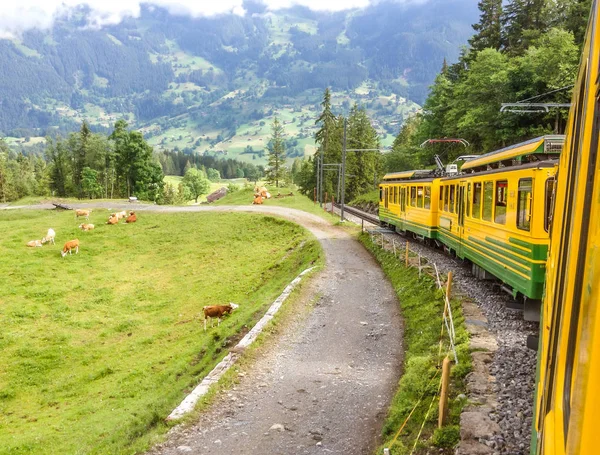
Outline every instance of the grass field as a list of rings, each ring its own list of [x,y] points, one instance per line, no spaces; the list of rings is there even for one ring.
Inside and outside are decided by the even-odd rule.
[[[128,454],[143,450],[166,429],[163,419],[257,319],[286,284],[320,255],[320,245],[302,228],[282,220],[253,214],[160,214],[140,213],[137,224],[105,226],[106,211],[97,209],[89,219],[97,228],[87,233],[79,231],[72,212],[42,211],[0,211],[0,327],[0,454]],[[231,302],[241,305],[219,328],[202,331],[201,307],[205,305]],[[40,248],[25,248],[26,241],[42,238],[49,226],[57,232],[57,245]],[[61,258],[59,252],[64,241],[79,237],[80,254]]]

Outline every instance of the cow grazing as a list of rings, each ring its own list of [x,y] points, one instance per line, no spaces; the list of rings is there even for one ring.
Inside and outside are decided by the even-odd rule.
[[[89,216],[91,212],[91,210],[76,209],[75,212],[76,218],[83,217],[87,220],[89,219]]]
[[[53,244],[55,244],[55,231],[51,228],[49,228],[45,237],[41,238],[43,239],[41,240],[42,244],[49,242]]]
[[[133,223],[137,221],[137,219],[136,214],[132,211],[131,211],[129,216],[126,218],[125,222],[128,223]]]
[[[106,224],[113,225],[117,224],[118,222],[118,220],[116,216],[111,216]]]
[[[94,224],[89,224],[83,223],[78,227],[84,231],[89,231],[94,229],[95,228]]]
[[[31,247],[42,247],[42,241],[40,240],[33,240],[28,242],[27,242],[26,246]]]
[[[240,306],[233,303],[229,303],[228,305],[219,305],[205,306],[203,307],[204,317],[204,329],[206,332],[206,322],[207,318],[211,318],[211,328],[213,325],[213,318],[217,318],[219,327],[220,323],[220,318],[225,314],[231,313],[234,310]]]
[[[61,252],[61,256],[64,258],[67,254],[72,254],[72,250],[75,249],[77,255],[78,253],[79,242],[78,238],[70,241],[66,242]]]
[[[258,205],[263,204],[263,198],[260,194],[256,193],[253,201],[253,205]]]

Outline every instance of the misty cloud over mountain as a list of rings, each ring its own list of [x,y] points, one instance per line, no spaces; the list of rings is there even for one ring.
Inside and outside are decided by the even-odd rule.
[[[0,38],[8,38],[18,36],[27,30],[36,29],[50,29],[57,18],[67,18],[82,11],[86,11],[86,25],[91,28],[99,28],[109,25],[116,25],[126,18],[138,18],[143,8],[162,7],[171,14],[192,17],[211,17],[223,14],[246,15],[249,3],[242,0],[221,0],[217,1],[195,0],[24,0],[17,2],[0,2]],[[260,5],[266,10],[273,11],[299,6],[315,11],[341,11],[358,8],[364,8],[382,1],[382,0],[254,0],[255,6]],[[383,0],[403,4],[413,4],[424,3],[429,0]]]

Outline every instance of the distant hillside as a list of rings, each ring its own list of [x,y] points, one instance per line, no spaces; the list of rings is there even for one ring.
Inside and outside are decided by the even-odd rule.
[[[478,18],[476,3],[462,0],[432,0],[426,4],[404,6],[386,1],[370,8],[341,13],[317,13],[299,7],[271,13],[259,4],[245,4],[248,12],[244,17],[234,15],[195,19],[173,16],[158,8],[144,10],[140,18],[127,20],[118,25],[97,30],[84,30],[85,12],[67,22],[58,22],[50,32],[29,31],[19,40],[0,40],[0,134],[15,137],[36,137],[75,130],[84,118],[97,130],[107,129],[117,118],[125,118],[156,146],[260,161],[272,119],[276,114],[284,122],[288,139],[289,157],[300,156],[312,151],[314,122],[322,92],[327,85],[333,89],[333,100],[338,111],[346,111],[353,102],[365,104],[380,133],[390,135],[383,141],[389,143],[407,114],[419,107],[445,56],[450,61],[456,60],[460,48],[472,33],[471,26]]]

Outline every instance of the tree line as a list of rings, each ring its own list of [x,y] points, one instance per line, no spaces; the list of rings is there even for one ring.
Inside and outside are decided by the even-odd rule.
[[[432,86],[421,113],[408,119],[393,144],[393,152],[386,157],[386,169],[392,171],[434,165],[433,156],[437,154],[447,161],[453,161],[459,154],[488,152],[544,134],[563,133],[568,109],[552,109],[548,112],[500,112],[501,103],[513,103],[526,100],[533,102],[569,103],[592,0],[482,0],[478,4],[480,12],[480,21],[472,26],[476,32],[456,63],[449,65],[444,61],[441,70]],[[471,144],[467,149],[457,145],[438,144],[421,149],[418,145],[431,138],[464,138]]]
[[[174,203],[195,199],[209,191],[211,181],[218,181],[222,178],[245,178],[256,181],[263,177],[265,168],[231,159],[218,159],[213,157],[167,151],[155,153],[140,132],[129,130],[125,120],[118,120],[110,134],[93,133],[86,122],[82,123],[79,132],[70,134],[66,137],[47,138],[45,148],[36,147],[32,153],[24,153],[24,147],[19,152],[12,149],[0,138],[0,202],[7,203],[28,196],[76,197],[81,199],[134,197],[159,203]],[[172,188],[162,182],[165,174],[184,176],[183,188]]]

